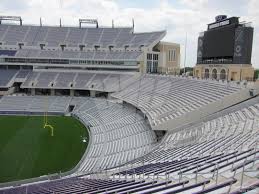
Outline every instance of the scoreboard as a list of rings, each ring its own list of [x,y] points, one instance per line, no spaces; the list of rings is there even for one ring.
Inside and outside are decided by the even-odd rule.
[[[234,17],[228,18],[224,15],[216,16],[216,21],[208,25],[207,31],[204,32],[199,36],[198,40],[197,63],[202,63],[204,64],[209,63],[213,63],[215,64],[224,62],[228,63],[243,64],[250,64],[251,62],[252,45],[253,37],[253,28],[239,23],[239,17]]]
[[[235,33],[235,26],[233,25],[228,25],[228,26],[212,29],[214,30],[206,31],[204,34],[204,38],[203,51],[204,49],[203,57],[207,58],[214,57],[230,57],[232,56],[234,51]]]

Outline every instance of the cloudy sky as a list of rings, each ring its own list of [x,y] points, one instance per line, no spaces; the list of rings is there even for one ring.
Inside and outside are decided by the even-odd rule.
[[[148,31],[154,31],[167,30],[167,35],[164,40],[180,43],[182,50],[182,66],[183,64],[185,34],[187,33],[188,40],[187,45],[186,66],[194,66],[196,58],[197,39],[199,32],[206,30],[206,25],[214,20],[215,15],[224,14],[231,16],[241,16],[240,21],[252,21],[255,28],[254,37],[253,55],[252,62],[255,67],[259,69],[259,0],[0,0],[0,9],[1,15],[17,15],[22,16],[25,24],[39,24],[39,18],[42,18],[43,24],[48,25],[59,25],[59,18],[62,18],[63,25],[78,25],[78,18],[97,18],[101,26],[110,26],[113,19],[116,26],[128,26],[132,25],[132,17],[135,21],[135,31],[139,32]]]

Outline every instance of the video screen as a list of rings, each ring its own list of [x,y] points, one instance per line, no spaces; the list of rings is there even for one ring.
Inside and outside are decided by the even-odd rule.
[[[229,26],[220,28],[205,32],[203,42],[203,56],[204,58],[223,57],[228,57],[233,56],[234,49],[235,35],[235,26],[233,25],[234,26]]]

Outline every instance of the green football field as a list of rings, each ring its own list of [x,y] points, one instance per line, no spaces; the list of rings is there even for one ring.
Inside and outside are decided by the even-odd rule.
[[[87,147],[89,135],[84,125],[77,120],[71,117],[57,116],[52,116],[48,117],[48,123],[54,127],[54,135],[52,138],[50,129],[43,129],[43,116],[0,116],[0,183],[36,177],[49,174],[63,172],[70,170],[79,162]],[[86,137],[87,141],[86,143],[82,141]]]

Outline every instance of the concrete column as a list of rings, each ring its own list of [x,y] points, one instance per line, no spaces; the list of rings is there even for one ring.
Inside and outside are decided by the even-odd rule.
[[[111,98],[111,93],[108,93],[107,95],[107,99],[110,100]]]
[[[35,88],[32,88],[31,91],[31,95],[33,95],[34,97],[35,93]]]
[[[221,68],[217,68],[217,80],[220,80],[220,76]]]
[[[6,93],[9,95],[14,93],[15,91],[15,87],[11,87]]]
[[[72,89],[70,89],[70,96],[74,96],[74,90]]]
[[[95,97],[96,93],[96,91],[92,90],[90,90],[90,97]]]
[[[56,95],[55,94],[55,89],[51,89],[50,94],[52,96]]]

